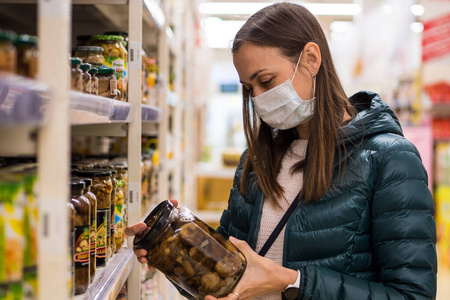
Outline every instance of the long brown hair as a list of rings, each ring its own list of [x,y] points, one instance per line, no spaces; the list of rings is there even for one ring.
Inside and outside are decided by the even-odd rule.
[[[335,69],[325,35],[315,17],[303,6],[291,3],[283,2],[265,7],[250,17],[237,34],[233,42],[232,53],[235,54],[244,43],[278,48],[282,54],[295,63],[300,53],[308,42],[314,42],[320,47],[322,62],[316,78],[316,88],[315,113],[311,121],[311,132],[308,145],[307,161],[298,162],[294,167],[293,171],[304,171],[302,194],[305,201],[318,201],[329,189],[332,183],[333,175],[333,166],[338,139],[341,139],[339,129],[342,125],[345,110],[354,118],[355,112],[343,90]],[[292,141],[298,137],[295,129],[283,130],[273,129],[258,117],[251,103],[251,95],[243,86],[243,103],[244,129],[248,147],[248,152],[245,159],[243,172],[240,184],[240,192],[245,195],[249,183],[250,171],[255,170],[256,179],[266,198],[276,204],[278,198],[283,196],[283,189],[277,181],[277,176],[281,167],[281,162]],[[339,174],[342,167],[339,163]],[[339,156],[341,150],[337,147]]]

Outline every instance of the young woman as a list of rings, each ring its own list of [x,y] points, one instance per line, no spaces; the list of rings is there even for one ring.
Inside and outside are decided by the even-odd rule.
[[[268,6],[250,17],[237,34],[232,48],[234,63],[243,86],[244,127],[248,145],[237,169],[227,208],[223,213],[218,231],[233,242],[244,254],[248,262],[247,269],[233,292],[222,300],[272,299],[434,299],[436,295],[436,271],[435,228],[433,200],[427,185],[427,175],[415,146],[404,138],[399,122],[391,109],[374,92],[359,92],[348,99],[339,81],[323,31],[314,16],[302,6],[285,2]],[[273,238],[269,238],[293,202],[293,210],[279,234]],[[136,223],[126,231],[132,235],[146,227]],[[144,249],[135,252],[141,262],[146,262]],[[269,239],[272,243],[269,248],[263,246]],[[216,299],[208,295],[207,300]]]

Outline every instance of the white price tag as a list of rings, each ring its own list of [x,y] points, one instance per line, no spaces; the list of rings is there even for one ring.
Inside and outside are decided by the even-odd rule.
[[[139,182],[129,182],[128,187],[128,199],[129,205],[139,204],[139,206],[141,201],[140,199],[141,183]]]
[[[129,57],[128,68],[129,71],[134,70],[140,70],[142,64],[141,51],[141,47],[139,42],[130,42],[128,46],[129,48],[128,59]]]

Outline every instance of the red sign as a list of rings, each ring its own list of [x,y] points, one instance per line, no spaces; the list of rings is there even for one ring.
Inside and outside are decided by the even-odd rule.
[[[429,20],[423,23],[424,27],[422,38],[422,61],[425,62],[431,59],[438,58],[446,56],[450,54],[450,13],[442,16],[441,17]]]

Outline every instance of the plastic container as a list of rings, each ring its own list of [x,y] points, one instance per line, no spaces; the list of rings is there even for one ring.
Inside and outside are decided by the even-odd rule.
[[[83,62],[91,64],[93,67],[98,68],[102,68],[104,63],[104,59],[103,54],[104,49],[102,47],[90,46],[76,46],[78,47],[74,47],[73,52],[74,52],[74,56],[80,58],[84,61]]]
[[[17,74],[31,78],[37,78],[37,73],[39,53],[37,47],[37,37],[28,35],[19,35],[15,41],[15,45],[17,49]]]
[[[115,70],[111,68],[101,68],[103,69],[98,69],[98,75],[97,73],[98,83],[98,95],[101,96],[113,99],[117,98],[119,93],[117,89],[117,80],[115,76],[114,77],[115,71]]]
[[[74,57],[70,58],[71,66],[71,89],[73,90],[82,92],[83,90],[83,82],[82,77],[83,73],[81,69],[79,68],[82,62],[83,61],[79,58]]]
[[[80,180],[84,181],[85,185],[84,196],[89,200],[90,204],[90,234],[89,238],[90,248],[90,281],[92,282],[95,275],[96,269],[96,249],[97,227],[97,199],[95,195],[91,192],[92,180],[91,178],[83,178]]]
[[[16,73],[17,50],[13,43],[16,37],[15,33],[11,31],[1,30],[0,28],[0,72],[3,71],[11,73]]]
[[[87,289],[90,282],[90,206],[90,201],[84,196],[85,182],[79,179],[71,179],[71,202],[75,209],[75,216],[74,220],[75,234],[74,256],[75,268],[75,295],[84,293]]]
[[[91,74],[91,94],[98,95],[98,79],[97,75],[98,73],[98,69],[96,68],[91,68],[89,71],[90,76]]]
[[[144,222],[149,227],[134,238],[134,247],[148,250],[147,261],[165,274],[171,280],[197,299],[203,299],[207,295],[212,295],[217,298],[224,297],[232,291],[240,279],[246,267],[246,259],[240,251],[212,228],[198,218],[188,208],[175,208],[170,201],[166,200],[158,205],[147,217]]]
[[[87,63],[83,63],[82,65],[81,63],[80,69],[82,70],[83,74],[82,76],[83,80],[83,92],[91,94],[92,85],[91,82],[91,76],[89,73],[90,68],[91,70],[91,65]]]
[[[97,197],[97,227],[96,250],[96,267],[106,266],[107,256],[107,250],[110,246],[110,230],[106,230],[110,228],[111,212],[111,195],[112,189],[111,172],[104,169],[94,169],[88,170],[79,171],[75,173],[77,177],[87,178],[91,178],[92,180],[91,192]]]

